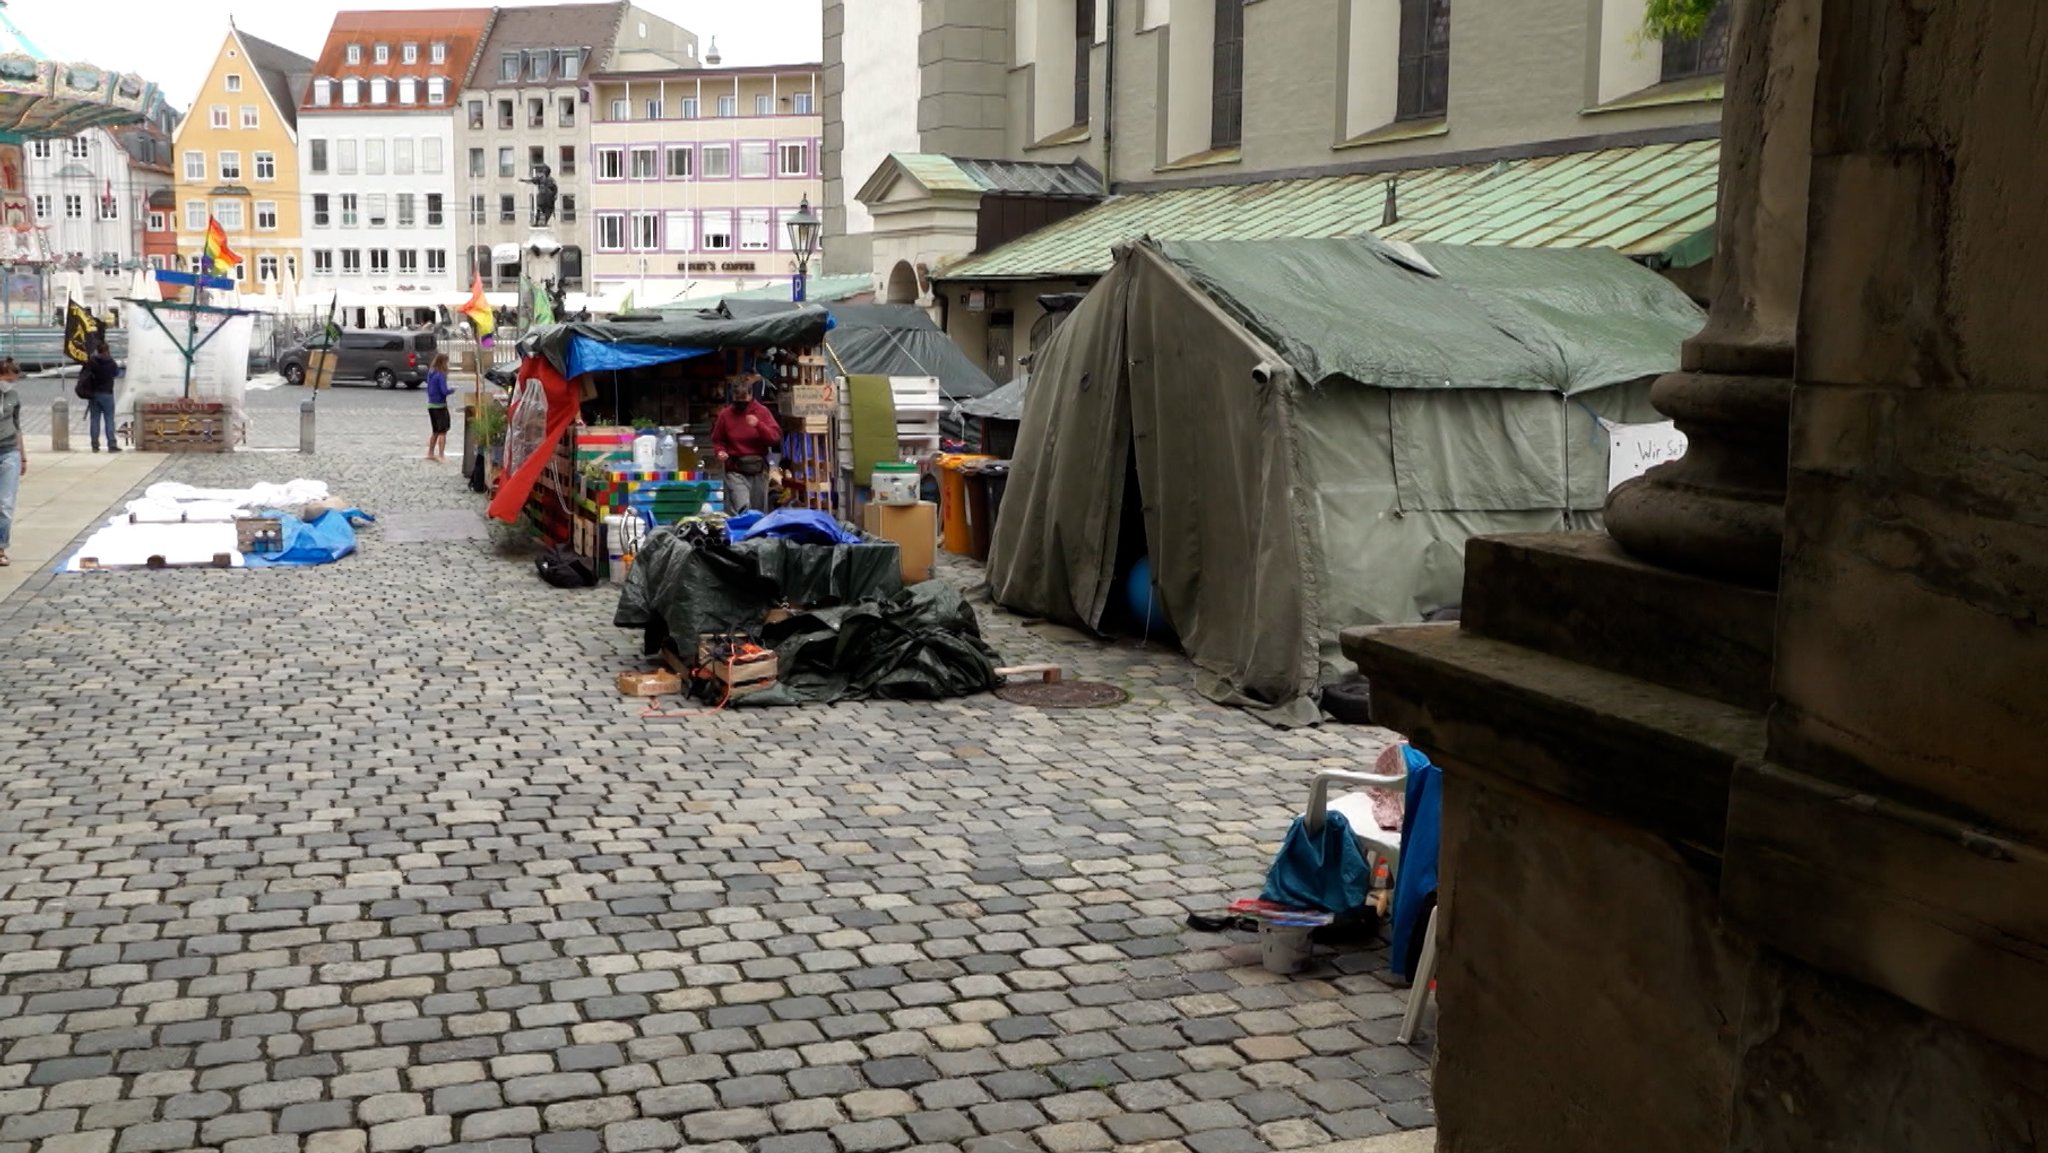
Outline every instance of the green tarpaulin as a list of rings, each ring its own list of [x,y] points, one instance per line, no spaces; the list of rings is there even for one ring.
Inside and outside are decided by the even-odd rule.
[[[1671,283],[1613,252],[1390,246],[1370,238],[1131,245],[1036,357],[988,573],[999,604],[1097,629],[1109,618],[1131,558],[1149,555],[1159,604],[1198,670],[1198,686],[1213,699],[1260,709],[1281,724],[1314,720],[1316,688],[1337,673],[1336,634],[1351,625],[1412,622],[1459,601],[1464,543],[1474,535],[1597,527],[1606,492],[1608,439],[1604,424],[1660,421],[1646,399],[1651,378],[1678,367],[1679,345],[1698,330],[1704,315]]]

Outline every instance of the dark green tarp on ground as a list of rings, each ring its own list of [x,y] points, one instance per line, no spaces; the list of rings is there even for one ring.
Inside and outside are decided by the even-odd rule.
[[[931,700],[982,693],[999,686],[997,654],[981,639],[977,617],[956,588],[942,581],[929,581],[905,588],[891,598],[799,614],[765,629],[765,639],[778,656],[778,684],[771,690],[739,699],[735,705],[790,705],[866,699]]]
[[[622,584],[614,621],[616,627],[644,630],[649,654],[672,636],[679,652],[693,653],[699,635],[737,631],[757,635],[766,612],[780,604],[831,605],[892,596],[901,590],[900,549],[894,542],[875,541],[852,545],[817,545],[762,538],[727,546],[699,547],[669,528],[655,530],[640,549]]]
[[[1704,315],[1671,283],[1613,252],[1425,246],[1407,251],[1366,238],[1131,245],[1036,357],[988,571],[996,602],[1020,611],[1099,629],[1120,589],[1119,555],[1149,555],[1159,602],[1211,699],[1258,709],[1280,724],[1314,721],[1313,693],[1340,672],[1337,631],[1357,625],[1413,622],[1460,599],[1465,541],[1474,535],[1597,528],[1606,493],[1608,439],[1603,423],[1659,422],[1647,399],[1651,379],[1678,366],[1679,345],[1699,330]],[[1135,507],[1127,507],[1127,476],[1136,478]]]

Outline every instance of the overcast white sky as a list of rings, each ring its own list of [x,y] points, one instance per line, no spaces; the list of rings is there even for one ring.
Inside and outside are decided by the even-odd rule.
[[[527,6],[538,0],[505,0],[467,5],[457,0],[372,0],[345,4],[334,0],[8,0],[5,15],[45,53],[54,58],[87,62],[115,70],[136,72],[159,85],[175,108],[187,111],[232,17],[243,30],[310,57],[317,57],[335,12],[347,9],[400,9]],[[690,28],[707,41],[714,34],[726,65],[812,62],[822,58],[820,0],[636,0],[641,7]]]

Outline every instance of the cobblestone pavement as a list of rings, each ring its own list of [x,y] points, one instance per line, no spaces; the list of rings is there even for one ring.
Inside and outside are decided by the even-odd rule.
[[[649,721],[613,690],[614,673],[640,664],[635,637],[609,627],[612,593],[552,590],[515,551],[481,538],[387,544],[371,529],[358,556],[320,570],[39,576],[0,608],[0,1153],[409,1153],[638,1153],[692,1147],[731,1153],[1075,1153],[1154,1143],[1169,1153],[1254,1153],[1431,1124],[1424,1054],[1391,1044],[1403,1002],[1376,951],[1338,954],[1292,980],[1264,973],[1249,942],[1187,933],[1183,917],[1252,891],[1314,768],[1367,762],[1385,733],[1340,727],[1284,734],[1195,698],[1181,658],[986,615],[991,641],[1013,660],[1046,656],[1135,693],[1121,708],[1043,713],[985,697],[936,705],[877,704]],[[176,457],[159,476],[205,484],[315,476],[390,522],[479,506],[447,467],[410,459],[425,431],[417,396],[362,393],[323,411],[322,456]],[[294,390],[258,398],[258,422],[297,416]]]

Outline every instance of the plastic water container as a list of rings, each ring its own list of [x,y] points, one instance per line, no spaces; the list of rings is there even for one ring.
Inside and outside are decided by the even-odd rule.
[[[659,441],[652,429],[638,433],[633,441],[633,466],[636,471],[653,471],[658,468],[659,454]]]
[[[674,433],[668,430],[662,430],[657,440],[657,469],[670,472],[676,471],[678,459],[678,441]]]
[[[914,505],[919,502],[919,473],[916,465],[910,463],[889,462],[876,464],[871,478],[872,498],[875,504],[896,506]]]

